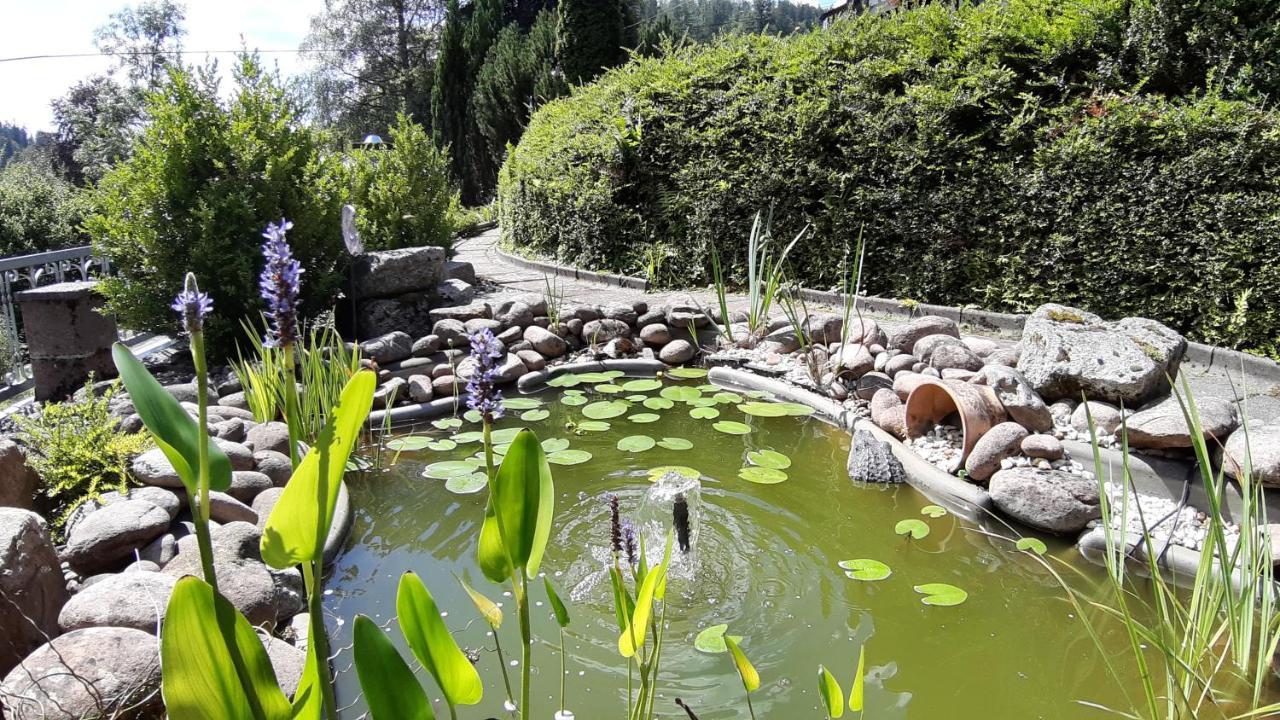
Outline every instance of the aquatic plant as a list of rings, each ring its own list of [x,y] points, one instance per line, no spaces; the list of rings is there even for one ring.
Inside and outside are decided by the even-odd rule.
[[[810,227],[806,225],[776,256],[771,252],[772,232],[772,212],[762,221],[762,213],[757,211],[748,239],[747,256],[747,288],[746,335],[740,338],[734,336],[730,319],[728,297],[728,283],[719,254],[714,245],[711,246],[712,256],[713,283],[719,307],[719,323],[704,311],[708,318],[723,336],[728,344],[751,347],[765,334],[769,323],[770,312],[782,286],[786,259],[793,247],[810,232]]]
[[[760,688],[760,678],[758,672],[750,662],[733,637],[725,636],[725,642],[744,689],[747,704],[751,718],[755,720],[754,709],[751,702],[751,694]]]

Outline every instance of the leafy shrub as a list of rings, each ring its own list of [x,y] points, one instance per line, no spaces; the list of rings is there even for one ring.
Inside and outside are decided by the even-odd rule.
[[[867,292],[924,301],[1024,312],[1051,298],[1113,316],[1140,314],[1157,318],[1198,339],[1275,353],[1280,332],[1280,175],[1280,113],[1204,90],[1187,97],[1146,96],[1124,62],[1130,18],[1123,0],[1014,0],[951,8],[936,3],[903,12],[855,16],[828,29],[791,37],[737,36],[660,59],[639,59],[537,112],[501,172],[499,204],[505,243],[519,249],[614,272],[642,273],[651,247],[663,246],[686,285],[708,281],[712,246],[739,282],[745,275],[744,242],[756,211],[772,208],[776,235],[789,238],[810,224],[815,232],[792,251],[793,278],[813,287],[838,286],[843,259],[862,230],[867,243]]]
[[[367,249],[378,250],[427,245],[449,248],[460,208],[457,193],[450,187],[448,154],[436,147],[424,129],[403,112],[389,130],[390,147],[353,150],[348,157],[350,200],[357,209],[357,226]]]
[[[130,157],[104,176],[96,193],[96,212],[85,223],[97,249],[111,258],[120,275],[102,284],[111,309],[126,327],[141,330],[172,330],[176,319],[169,306],[187,271],[193,271],[214,300],[214,313],[205,324],[209,347],[215,357],[229,353],[241,329],[240,318],[256,316],[261,307],[255,282],[262,267],[261,232],[266,224],[284,217],[295,223],[288,240],[306,272],[302,286],[302,313],[309,316],[329,308],[340,286],[345,255],[340,232],[341,189],[334,168],[340,157],[325,153],[322,135],[301,125],[295,107],[273,76],[264,72],[254,56],[242,56],[234,72],[237,87],[228,102],[220,100],[214,78],[207,72],[171,70],[168,81],[147,102],[147,124]]]
[[[60,536],[66,520],[76,508],[110,490],[124,491],[130,484],[129,468],[132,458],[144,450],[148,443],[146,435],[125,433],[119,429],[117,420],[110,414],[110,404],[119,387],[117,382],[95,397],[91,379],[85,386],[84,399],[76,402],[46,403],[37,416],[15,415],[19,441],[28,448],[28,461],[41,478],[43,492],[55,533]]]
[[[35,162],[17,161],[0,168],[0,257],[27,254],[68,247],[83,243],[85,239],[79,228],[86,206],[84,194],[68,182],[60,178],[49,168]]]

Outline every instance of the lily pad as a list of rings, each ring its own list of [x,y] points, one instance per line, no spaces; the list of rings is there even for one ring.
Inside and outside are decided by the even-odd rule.
[[[625,372],[620,370],[607,370],[598,374],[608,380],[614,380],[625,376]]]
[[[611,426],[609,422],[601,420],[587,420],[578,423],[576,426],[578,430],[586,432],[604,432],[609,430]]]
[[[676,367],[666,371],[668,376],[680,379],[700,379],[706,377],[709,372],[703,368]]]
[[[634,423],[646,424],[658,421],[661,417],[659,415],[652,413],[637,413],[627,417],[628,420]]]
[[[684,386],[669,386],[663,388],[659,394],[662,397],[677,402],[687,402],[698,399],[701,395],[701,392],[695,388]]]
[[[662,410],[674,407],[674,402],[668,398],[658,397],[647,397],[642,404],[647,408],[653,410]]]
[[[645,435],[633,435],[622,438],[618,441],[616,446],[618,450],[628,452],[643,452],[651,449],[656,445],[656,441],[652,437]]]
[[[603,372],[590,372],[578,374],[578,377],[581,383],[591,384],[608,383],[613,377]]]
[[[484,473],[477,472],[473,473],[454,476],[447,479],[444,486],[447,490],[456,494],[471,494],[476,493],[485,488],[487,484],[487,477]]]
[[[649,398],[642,394],[633,394],[631,395],[627,395],[625,399],[633,403],[642,403]]]
[[[808,405],[800,403],[788,402],[777,403],[785,409],[788,416],[811,416],[816,410]]]
[[[441,452],[453,450],[457,447],[457,443],[453,440],[446,438],[443,439],[433,440],[427,444],[427,448],[433,451]]]
[[[784,470],[790,467],[792,463],[791,459],[786,455],[776,451],[766,449],[764,450],[754,451],[747,453],[747,459],[751,464],[762,467]]]
[[[513,427],[511,428],[505,428],[491,431],[491,441],[496,445],[504,445],[512,443],[523,428]]]
[[[505,409],[514,411],[523,410],[529,410],[540,407],[544,403],[540,400],[535,398],[521,397],[514,397],[512,398],[506,398],[502,401],[502,405]]]
[[[598,420],[602,420],[616,417],[625,414],[629,408],[629,404],[622,401],[598,401],[585,406],[582,410],[583,415],[588,418]]]
[[[706,628],[699,632],[694,641],[695,650],[710,654],[722,654],[728,651],[725,641],[725,635],[728,628],[728,624],[721,624]],[[729,636],[736,642],[742,641],[742,637],[737,636]]]
[[[888,578],[892,573],[890,567],[884,563],[873,559],[861,558],[841,561],[838,564],[840,568],[846,571],[845,575],[851,579],[865,581],[878,581]]]
[[[695,407],[689,410],[690,417],[697,419],[713,419],[719,417],[720,411],[717,409],[709,407]]]
[[[662,387],[662,382],[654,378],[647,378],[643,379],[635,379],[624,383],[622,387],[629,392],[646,392],[658,389]]]
[[[743,468],[738,473],[739,477],[748,481],[759,484],[777,484],[786,481],[788,477],[787,473],[779,469],[766,467],[752,466]]]
[[[1032,537],[1024,537],[1017,540],[1015,546],[1018,551],[1029,551],[1039,555],[1044,555],[1047,551],[1047,546],[1042,540]]]
[[[562,449],[547,454],[547,461],[552,464],[566,466],[575,465],[587,462],[593,457],[591,453],[583,450],[573,449]]]
[[[917,540],[922,539],[928,535],[930,531],[929,526],[921,520],[912,518],[899,521],[895,526],[894,530],[896,534],[903,535],[908,535],[913,539]]]
[[[624,389],[620,386],[609,383],[597,385],[593,388],[595,391],[604,394],[618,394],[624,392]]]
[[[468,410],[463,415],[464,420],[471,423],[478,423],[482,421],[483,417],[480,412],[473,410]]]
[[[786,409],[782,404],[765,402],[748,402],[738,406],[739,410],[749,415],[760,417],[782,417],[788,414]]]
[[[436,479],[446,479],[475,472],[479,465],[476,461],[470,459],[459,461],[442,461],[427,466],[422,473],[424,477]]]
[[[967,592],[953,585],[942,583],[929,583],[915,586],[913,590],[925,596],[921,599],[923,604],[942,607],[955,606],[965,602],[968,596]]]
[[[742,403],[743,397],[735,393],[721,391],[723,392],[717,392],[712,398],[713,401],[720,404],[733,404]]]
[[[422,436],[407,436],[389,439],[385,443],[386,449],[396,452],[410,452],[422,450],[428,447],[433,439]]]
[[[667,474],[673,472],[682,477],[695,480],[701,477],[701,473],[697,469],[686,466],[660,466],[652,468],[648,472],[648,478],[650,482],[655,482]]]
[[[570,406],[582,406],[588,403],[587,397],[581,395],[565,395],[559,400],[563,405]]]
[[[946,509],[937,505],[927,505],[921,509],[920,514],[933,518],[937,518],[945,516],[948,513]]]
[[[528,422],[535,422],[547,419],[551,415],[548,410],[541,408],[535,408],[537,409],[528,410],[520,414],[520,420]]]
[[[687,439],[676,437],[666,437],[656,443],[658,446],[669,450],[680,451],[692,449],[693,443]]]
[[[480,431],[467,431],[455,434],[449,438],[458,444],[466,444],[475,442],[479,442],[483,440],[483,433]]]
[[[565,373],[556,376],[547,381],[547,385],[551,387],[561,388],[566,387],[572,387],[581,384],[583,381],[579,375],[572,373]]]
[[[712,407],[716,405],[716,401],[710,397],[699,397],[689,400],[686,404],[692,407]]]
[[[724,420],[713,424],[713,428],[718,431],[726,434],[735,435],[745,435],[751,433],[751,427],[743,423],[735,421]]]
[[[463,425],[461,418],[451,417],[434,420],[431,422],[432,426],[441,430],[454,429],[461,427]]]
[[[544,453],[551,453],[564,450],[570,447],[569,440],[562,438],[549,438],[544,440],[540,443]]]

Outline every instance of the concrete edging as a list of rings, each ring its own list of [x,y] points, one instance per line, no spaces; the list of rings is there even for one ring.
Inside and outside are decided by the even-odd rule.
[[[520,267],[545,273],[594,283],[644,291],[648,291],[648,281],[642,278],[591,271],[550,262],[530,259],[506,252],[495,245],[494,250],[505,261]]]

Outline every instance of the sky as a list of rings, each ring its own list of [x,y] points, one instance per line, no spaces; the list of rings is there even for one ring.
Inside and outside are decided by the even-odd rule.
[[[184,51],[236,50],[244,44],[251,49],[295,51],[308,31],[311,17],[323,10],[325,0],[186,0]],[[40,54],[94,53],[93,30],[107,23],[109,16],[129,3],[125,0],[0,0],[0,15],[7,19],[0,50],[0,59]],[[109,70],[116,63],[112,57],[42,59],[0,62],[0,122],[13,122],[32,132],[53,128],[50,103],[79,80]],[[277,64],[285,77],[302,70],[304,61],[294,52],[264,53],[264,61]],[[206,56],[185,55],[187,62],[202,63]],[[816,5],[829,6],[834,0],[801,0]],[[231,56],[221,54],[223,69]]]

